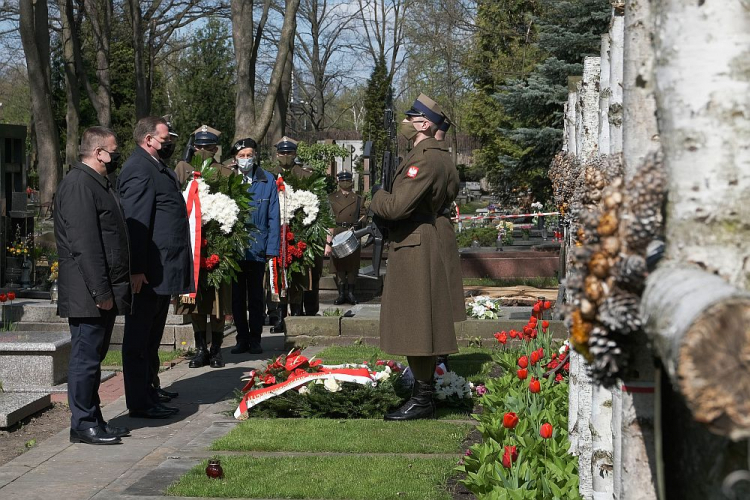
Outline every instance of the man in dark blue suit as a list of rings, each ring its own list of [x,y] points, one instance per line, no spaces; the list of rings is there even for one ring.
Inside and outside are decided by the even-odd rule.
[[[121,204],[125,214],[130,238],[131,272],[131,284],[134,295],[132,314],[126,315],[123,345],[123,365],[126,402],[132,418],[168,418],[179,410],[161,405],[158,395],[151,382],[154,378],[153,358],[157,355],[172,295],[188,293],[193,290],[188,222],[185,202],[175,173],[167,166],[162,157],[169,150],[167,146],[171,141],[167,122],[161,117],[148,117],[140,119],[134,128],[134,138],[138,146],[123,166],[118,181]]]

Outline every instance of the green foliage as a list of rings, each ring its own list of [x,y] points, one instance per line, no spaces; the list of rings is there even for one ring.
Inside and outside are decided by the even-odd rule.
[[[380,155],[389,148],[388,143],[388,132],[384,123],[384,112],[386,108],[388,97],[393,95],[393,93],[388,76],[388,70],[384,57],[381,56],[375,66],[367,83],[367,87],[364,104],[365,108],[365,115],[362,133],[364,141],[373,141],[376,154]]]
[[[477,240],[481,246],[495,246],[498,234],[498,230],[493,227],[486,227],[482,228],[475,228],[467,229],[457,234],[457,241],[459,248],[471,247],[473,241]]]
[[[326,175],[331,164],[337,158],[345,158],[350,154],[345,147],[334,144],[317,144],[319,143],[310,144],[303,141],[298,143],[297,156],[306,166],[310,167],[317,172],[321,174]]]
[[[341,383],[342,390],[338,392],[329,392],[323,385],[312,383],[308,384],[308,391],[304,394],[292,390],[267,400],[252,408],[250,414],[254,417],[266,418],[270,417],[283,418],[346,418],[350,419],[363,418],[381,418],[386,412],[400,404],[402,400],[396,393],[390,380],[381,380],[376,387],[345,382]]]
[[[514,201],[518,193],[530,190],[536,200],[545,200],[551,191],[546,169],[561,145],[563,104],[567,97],[567,77],[581,73],[583,57],[599,53],[600,34],[606,31],[611,9],[608,0],[538,0],[534,1],[512,0],[499,1],[485,0],[479,2],[477,23],[481,27],[475,40],[476,50],[472,76],[477,91],[473,98],[472,111],[468,121],[471,129],[482,141],[483,148],[475,154],[476,165],[485,169],[496,194],[506,201]]]
[[[552,378],[540,378],[545,368],[542,363],[528,366],[529,378],[521,381],[516,374],[518,358],[542,346],[548,355],[551,351],[549,335],[544,335],[518,348],[503,350],[495,355],[495,360],[504,371],[503,375],[486,383],[487,393],[480,399],[484,412],[475,416],[479,421],[477,428],[482,434],[483,441],[471,447],[471,453],[457,469],[466,473],[466,478],[462,481],[475,495],[486,498],[511,499],[578,499],[577,458],[568,454],[567,412],[569,387],[566,381],[556,383]],[[519,456],[508,469],[501,463],[507,446],[516,446]],[[503,419],[506,412],[515,412],[519,420],[518,425],[511,430],[503,426]],[[553,426],[553,433],[551,439],[543,439],[538,432],[544,422]],[[534,374],[540,379],[541,391],[533,395],[529,390],[528,385]]]
[[[169,84],[172,93],[169,110],[172,116],[172,124],[179,135],[176,152],[177,156],[183,151],[191,133],[201,125],[206,124],[221,131],[220,144],[225,153],[230,150],[234,136],[235,98],[234,83],[236,79],[236,68],[233,50],[227,35],[230,30],[225,22],[217,18],[210,18],[203,28],[196,31],[191,40],[188,49],[180,53],[175,61],[176,71]]]

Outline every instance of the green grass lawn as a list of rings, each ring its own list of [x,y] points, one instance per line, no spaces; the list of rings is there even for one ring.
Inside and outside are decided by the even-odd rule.
[[[472,347],[461,347],[458,353],[449,355],[449,363],[451,370],[464,377],[472,383],[484,382],[489,374],[492,364],[492,349]],[[373,363],[379,359],[396,361],[406,364],[406,357],[390,355],[373,346],[357,345],[359,346],[334,346],[328,347],[317,354],[316,358],[322,359],[325,364],[358,363],[366,362]]]
[[[352,453],[460,453],[460,444],[471,430],[471,425],[434,421],[388,422],[379,420],[289,419],[252,419],[242,423],[226,435],[213,443],[211,449],[215,451],[273,451],[302,452],[306,451]]]
[[[110,350],[107,354],[102,362],[102,366],[113,367],[122,367],[122,352],[119,350]],[[160,363],[168,362],[176,359],[184,355],[186,352],[177,350],[173,351],[158,351]]]
[[[272,457],[232,456],[220,458],[225,477],[221,480],[209,479],[204,472],[207,461],[197,466],[166,490],[168,495],[237,498],[306,498],[339,500],[375,500],[398,499],[429,500],[448,500],[452,497],[445,489],[445,485],[457,460],[452,458],[414,458],[395,456],[344,456]]]
[[[463,285],[468,286],[504,287],[521,286],[528,286],[536,288],[559,288],[559,281],[557,277],[529,277],[527,278],[505,278],[501,279],[483,278],[467,278],[463,279]]]

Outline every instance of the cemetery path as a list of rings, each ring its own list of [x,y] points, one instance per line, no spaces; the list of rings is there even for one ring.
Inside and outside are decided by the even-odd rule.
[[[0,467],[0,497],[4,500],[47,500],[63,495],[66,499],[118,499],[160,497],[167,486],[199,461],[200,451],[205,450],[211,442],[231,429],[237,423],[231,415],[235,408],[233,401],[234,391],[242,386],[241,377],[244,372],[263,366],[268,358],[283,353],[284,335],[264,336],[264,353],[259,355],[231,355],[227,345],[224,350],[226,366],[220,369],[203,368],[190,370],[186,361],[161,374],[162,384],[166,389],[179,392],[180,396],[168,404],[181,410],[176,416],[165,420],[132,419],[128,415],[120,376],[102,385],[105,403],[102,409],[105,417],[113,425],[131,428],[131,436],[124,438],[122,445],[96,446],[69,443],[69,412],[64,404],[53,407],[50,424],[53,435]],[[227,337],[226,344],[232,344],[232,337]]]

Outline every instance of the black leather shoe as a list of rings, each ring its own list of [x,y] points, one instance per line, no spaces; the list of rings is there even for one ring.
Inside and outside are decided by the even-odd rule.
[[[210,368],[220,368],[225,366],[220,348],[220,347],[215,348],[213,346],[210,352]]]
[[[179,408],[175,407],[171,407],[160,404],[156,404],[158,405],[155,405],[155,408],[165,411],[172,412],[170,413],[175,414],[179,413]]]
[[[120,444],[121,440],[119,436],[109,434],[105,432],[98,426],[83,430],[78,430],[70,429],[70,443],[81,443],[99,445]]]
[[[166,409],[162,409],[166,407],[153,407],[143,410],[131,410],[128,415],[132,418],[155,419],[165,419],[171,417],[175,413]]]
[[[270,330],[271,333],[284,333],[285,331],[285,322],[283,318],[279,321],[279,322],[273,325]]]
[[[230,351],[231,354],[239,354],[244,353],[249,351],[249,345],[245,343],[238,342]]]
[[[100,425],[100,429],[101,429],[108,434],[119,437],[125,437],[130,435],[130,430],[125,427],[118,427],[112,426],[106,423],[102,428]]]
[[[172,398],[165,395],[159,394],[157,390],[157,398],[159,403],[165,403],[170,402]]]
[[[165,396],[173,399],[178,397],[180,393],[172,391],[168,391],[160,387],[157,387],[156,390],[157,394]]]
[[[263,353],[263,350],[260,343],[254,343],[249,345],[248,352],[252,354],[259,354]]]

